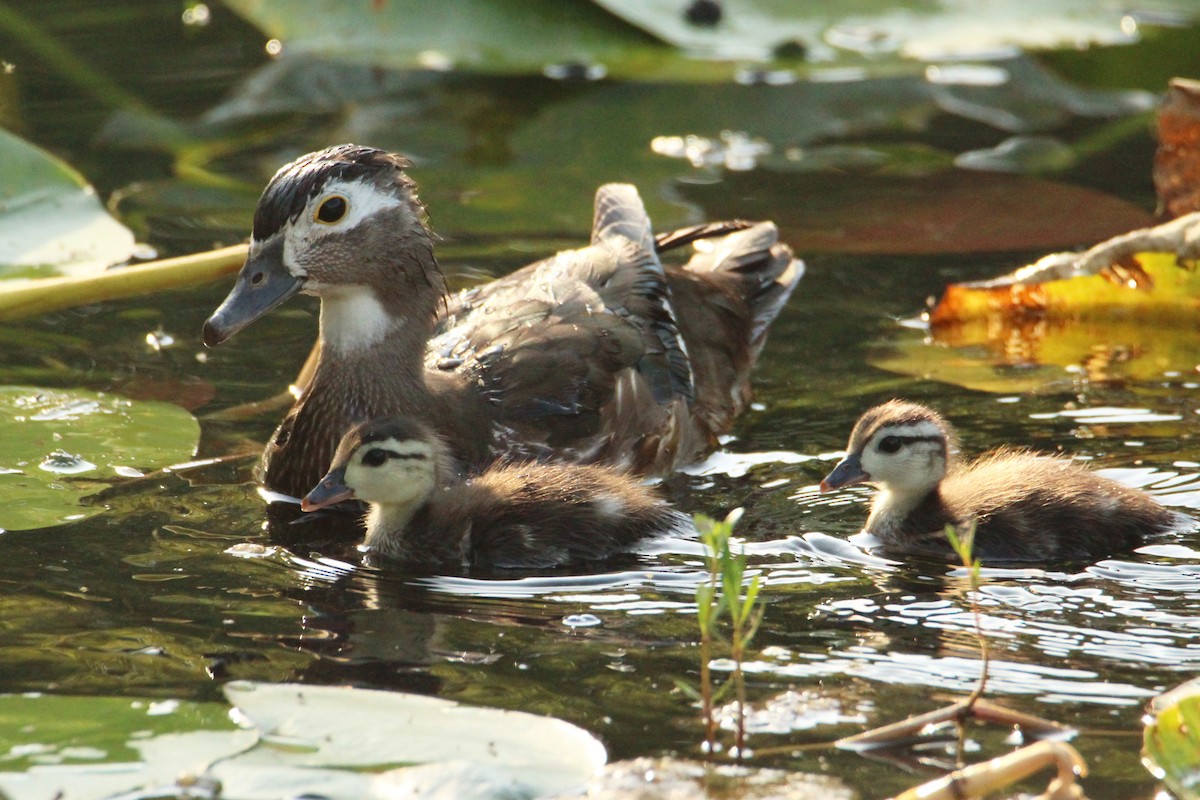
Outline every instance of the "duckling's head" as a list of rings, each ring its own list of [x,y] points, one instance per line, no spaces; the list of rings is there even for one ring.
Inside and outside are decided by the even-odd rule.
[[[311,511],[356,497],[376,507],[402,508],[414,511],[428,500],[431,495],[453,472],[453,463],[447,447],[431,429],[415,421],[397,417],[390,417],[357,425],[345,434],[338,447],[328,473],[302,501],[302,510]]]
[[[850,436],[846,455],[819,485],[822,492],[862,482],[874,483],[893,495],[918,497],[928,493],[942,480],[957,449],[956,437],[948,422],[936,412],[924,406],[898,400],[894,400],[870,409],[859,418]]]
[[[279,170],[265,188],[256,207],[248,257],[229,296],[203,326],[206,346],[217,345],[297,293],[304,292],[329,300],[341,309],[337,325],[330,331],[333,345],[359,346],[377,341],[391,321],[386,311],[389,299],[415,291],[427,291],[440,298],[445,286],[435,260],[424,211],[405,169],[410,165],[403,157],[377,149],[346,144],[302,156]]]

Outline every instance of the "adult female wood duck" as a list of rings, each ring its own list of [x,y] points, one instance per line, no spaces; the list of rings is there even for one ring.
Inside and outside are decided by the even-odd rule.
[[[446,444],[428,427],[414,420],[392,417],[356,425],[341,439],[328,473],[302,501],[303,510],[310,511],[353,498],[368,502],[365,545],[380,555],[412,564],[446,567],[548,568],[601,559],[628,548],[644,537],[686,528],[686,518],[634,479],[608,466],[532,462],[494,466],[463,483]]]
[[[491,283],[446,298],[446,285],[434,256],[432,237],[403,157],[374,149],[345,144],[302,157],[278,170],[256,207],[249,255],[232,291],[203,327],[205,344],[217,345],[299,291],[321,298],[317,364],[312,379],[276,432],[262,459],[267,488],[299,496],[319,479],[341,435],[354,423],[398,413],[431,424],[469,470],[480,469],[500,454],[615,463],[646,474],[667,472],[704,455],[750,399],[748,376],[771,323],[804,271],[770,224],[726,223],[694,227],[656,238],[634,187],[612,183],[597,190],[591,246],[558,254]],[[656,253],[696,242],[697,251],[683,268],[664,268]]]
[[[974,554],[985,561],[1028,561],[1051,562],[1095,559],[1140,545],[1149,536],[1187,527],[1193,520],[1163,507],[1145,493],[1092,473],[1074,461],[1022,449],[999,448],[968,464],[960,461],[956,436],[948,422],[931,408],[895,399],[864,412],[852,431],[845,456],[819,485],[822,492],[866,481],[879,486],[864,530],[881,539],[888,550],[952,557],[944,531],[947,524],[962,528],[975,521]]]

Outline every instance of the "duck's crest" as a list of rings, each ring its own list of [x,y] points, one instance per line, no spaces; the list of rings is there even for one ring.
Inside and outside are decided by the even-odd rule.
[[[252,234],[255,241],[262,242],[281,230],[288,222],[296,219],[304,210],[309,200],[334,178],[353,182],[371,176],[386,176],[386,181],[401,184],[415,197],[415,186],[403,171],[412,164],[400,155],[374,148],[350,144],[344,144],[306,155],[282,167],[266,186],[256,208]]]

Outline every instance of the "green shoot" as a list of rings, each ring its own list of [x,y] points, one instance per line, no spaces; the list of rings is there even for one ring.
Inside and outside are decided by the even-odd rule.
[[[980,649],[981,666],[979,680],[964,704],[969,711],[982,696],[986,689],[990,656],[988,642],[982,627],[980,610],[977,598],[982,583],[981,572],[981,562],[974,554],[974,542],[976,530],[976,525],[973,520],[960,535],[953,525],[946,525],[945,534],[951,546],[968,572],[970,591],[969,600],[976,634]],[[960,729],[960,738],[963,733]]]
[[[748,647],[762,620],[763,610],[759,603],[762,583],[758,575],[745,582],[746,561],[744,552],[733,553],[732,530],[743,514],[740,508],[733,511],[721,522],[702,515],[695,516],[695,524],[706,550],[707,577],[696,590],[697,618],[700,629],[700,686],[698,691],[689,687],[685,691],[690,697],[699,699],[705,724],[705,751],[711,756],[716,750],[717,722],[714,711],[716,702],[730,690],[734,691],[736,712],[735,756],[739,761],[745,756],[745,682],[742,667]],[[719,641],[726,645],[734,667],[729,679],[714,689],[711,667],[714,643]],[[721,626],[728,627],[728,638],[722,637]]]

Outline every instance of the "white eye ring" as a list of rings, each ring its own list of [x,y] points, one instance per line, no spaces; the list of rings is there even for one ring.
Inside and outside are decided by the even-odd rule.
[[[338,194],[334,194],[324,199],[314,213],[314,221],[320,224],[331,225],[339,222],[345,218],[349,210],[349,202],[345,196]]]

